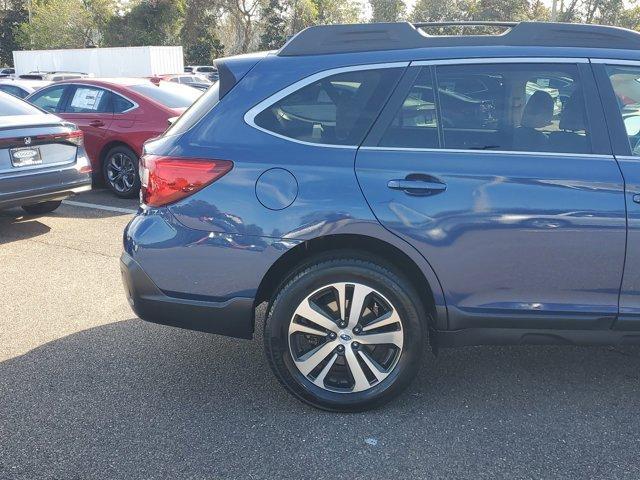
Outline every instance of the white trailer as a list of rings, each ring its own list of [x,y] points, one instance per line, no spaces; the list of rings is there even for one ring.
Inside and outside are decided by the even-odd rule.
[[[184,73],[183,50],[181,46],[143,46],[135,47],[99,48],[13,51],[13,58],[17,76],[34,71],[70,71],[91,74],[96,77],[145,77],[164,74]]]

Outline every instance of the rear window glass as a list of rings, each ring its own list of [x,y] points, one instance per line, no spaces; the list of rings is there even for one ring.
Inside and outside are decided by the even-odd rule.
[[[257,126],[282,136],[310,143],[342,145],[359,145],[372,124],[389,95],[403,69],[397,68],[366,70],[346,72],[323,78],[305,86],[278,101],[258,114],[254,120]]]
[[[29,94],[26,91],[14,85],[4,84],[0,84],[0,90],[19,98],[24,98]]]
[[[150,82],[146,84],[131,85],[131,89],[169,108],[186,108],[192,105],[200,96],[201,92],[195,89],[185,86],[178,85],[166,82],[156,86]]]
[[[35,107],[20,99],[4,92],[0,92],[0,116],[27,115],[40,115],[44,113]]]
[[[177,119],[167,131],[165,135],[176,135],[181,134],[188,130],[194,125],[214,107],[219,101],[219,84],[215,84],[211,87]]]

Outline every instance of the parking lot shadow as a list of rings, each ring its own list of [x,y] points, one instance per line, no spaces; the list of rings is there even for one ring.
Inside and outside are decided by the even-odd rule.
[[[36,218],[32,218],[13,211],[8,211],[4,212],[0,212],[0,245],[12,242],[36,237],[50,232],[50,227],[42,223]]]
[[[188,479],[370,478],[636,478],[640,477],[638,433],[640,350],[631,347],[623,351],[604,348],[472,348],[444,351],[436,358],[428,354],[418,379],[403,396],[383,409],[356,414],[332,414],[311,409],[292,398],[276,383],[265,362],[260,341],[251,342],[224,338],[145,323],[136,318],[79,332],[0,363],[0,479]]]

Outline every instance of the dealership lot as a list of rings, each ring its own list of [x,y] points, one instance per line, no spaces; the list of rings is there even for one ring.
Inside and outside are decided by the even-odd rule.
[[[572,348],[555,347],[471,348],[441,351],[438,357],[428,354],[418,379],[401,399],[380,410],[359,414],[342,415],[319,412],[296,401],[279,386],[263,357],[260,333],[254,343],[148,324],[135,318],[123,294],[118,263],[122,231],[137,206],[135,201],[119,200],[101,190],[74,198],[48,217],[25,217],[20,209],[0,213],[0,261],[2,265],[0,311],[0,479],[309,478],[457,478],[639,478],[640,348]]]

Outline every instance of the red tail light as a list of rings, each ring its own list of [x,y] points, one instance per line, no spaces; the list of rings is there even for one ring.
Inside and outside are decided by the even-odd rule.
[[[151,155],[145,155],[141,158],[140,165],[141,191],[141,202],[152,207],[157,207],[178,201],[198,191],[222,177],[232,169],[233,162],[226,160],[219,160],[171,157]]]

